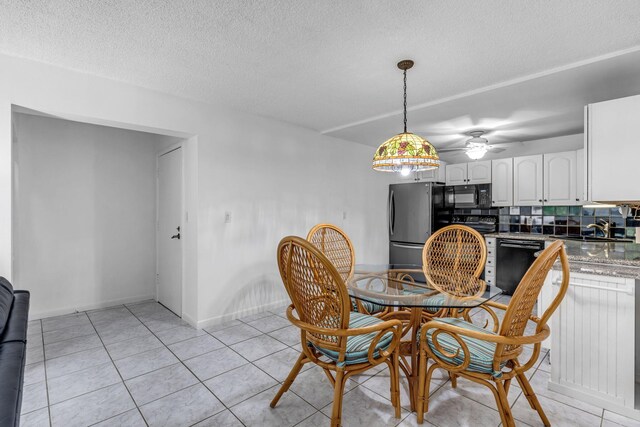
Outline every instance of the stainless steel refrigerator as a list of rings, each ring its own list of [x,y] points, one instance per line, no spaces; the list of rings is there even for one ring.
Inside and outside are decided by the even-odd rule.
[[[388,229],[390,242],[389,259],[390,264],[409,264],[422,265],[422,250],[426,241],[430,237],[432,230],[432,218],[434,183],[418,183],[395,184],[389,185],[388,219]],[[424,280],[423,276],[417,275],[416,280]]]

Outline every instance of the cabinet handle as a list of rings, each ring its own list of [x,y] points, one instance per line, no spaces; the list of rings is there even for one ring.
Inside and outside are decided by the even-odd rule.
[[[547,202],[549,200],[545,199],[544,198],[544,202]]]
[[[540,202],[543,202],[543,200],[541,199],[537,200]]]
[[[574,199],[579,202],[581,200],[578,198]]]

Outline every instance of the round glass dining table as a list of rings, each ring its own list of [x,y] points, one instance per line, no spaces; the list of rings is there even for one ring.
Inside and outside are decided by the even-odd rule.
[[[418,374],[419,346],[417,342],[420,327],[423,322],[439,317],[453,317],[466,316],[470,310],[498,297],[503,292],[495,286],[488,287],[486,282],[469,274],[454,270],[424,271],[420,265],[384,264],[374,265],[360,264],[355,266],[354,274],[347,282],[348,293],[355,299],[357,304],[367,303],[368,307],[376,307],[382,320],[397,319],[403,321],[403,340],[400,345],[400,365],[409,382],[411,409],[415,411],[418,386]]]

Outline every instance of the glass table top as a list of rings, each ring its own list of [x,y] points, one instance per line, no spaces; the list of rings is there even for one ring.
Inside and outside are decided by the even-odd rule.
[[[469,274],[449,270],[445,271],[427,271],[425,276],[421,265],[395,264],[359,264],[355,266],[354,275],[347,282],[348,293],[354,298],[379,305],[393,307],[454,308],[471,308],[479,306],[488,301],[496,298],[503,292],[495,286],[489,287],[484,281]]]

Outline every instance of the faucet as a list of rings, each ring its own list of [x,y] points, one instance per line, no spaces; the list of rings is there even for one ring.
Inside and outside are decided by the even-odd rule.
[[[595,228],[603,232],[605,238],[610,238],[610,228],[611,224],[607,221],[605,220],[601,220],[602,225],[594,224],[590,224],[586,227],[589,228]]]

